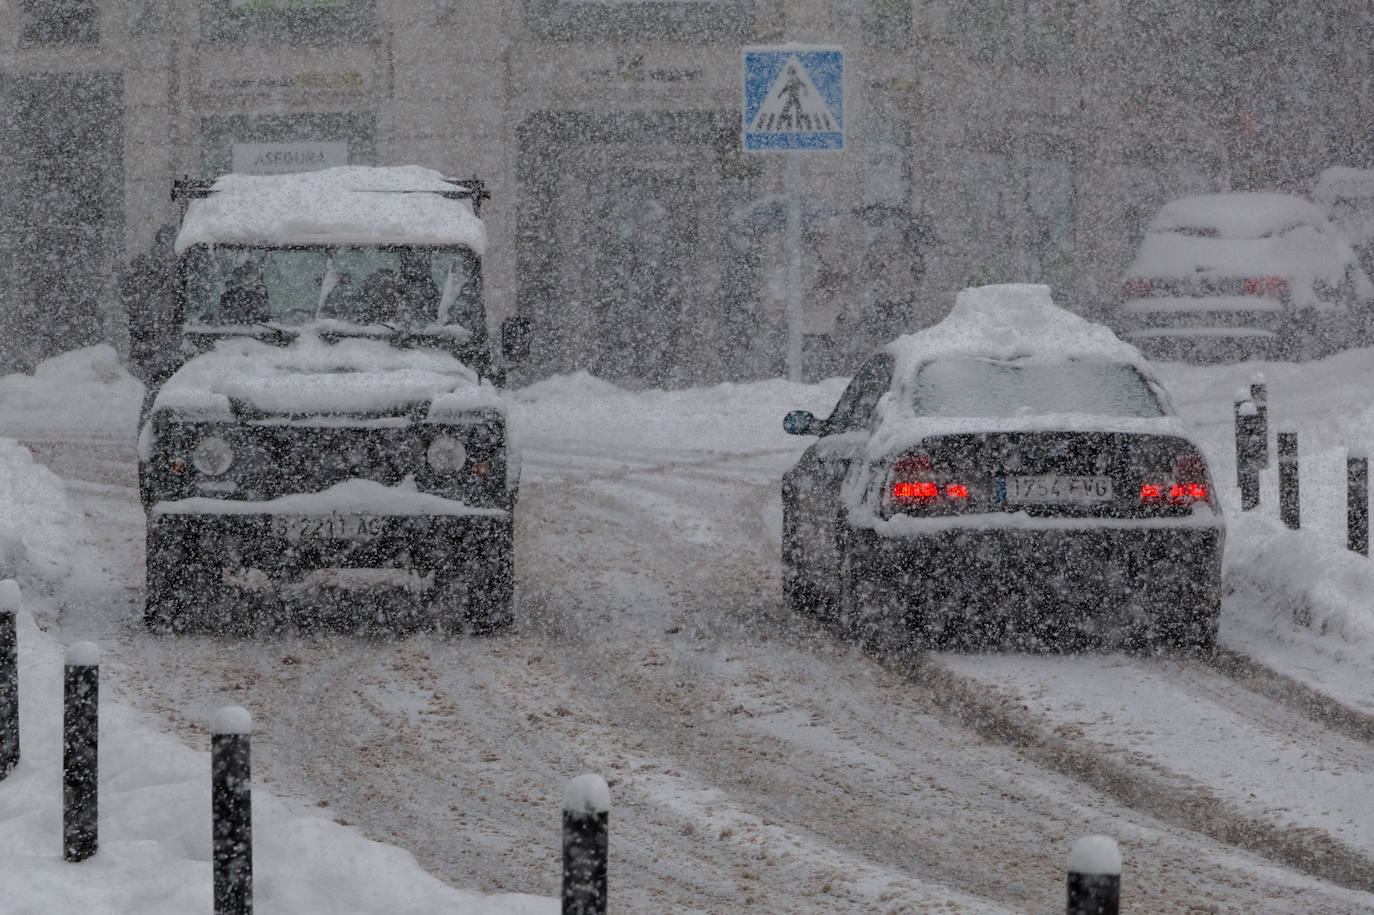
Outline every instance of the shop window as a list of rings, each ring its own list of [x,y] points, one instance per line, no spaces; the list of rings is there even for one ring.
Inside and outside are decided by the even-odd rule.
[[[98,40],[98,10],[95,0],[23,0],[22,9],[21,44],[31,46],[95,44]]]

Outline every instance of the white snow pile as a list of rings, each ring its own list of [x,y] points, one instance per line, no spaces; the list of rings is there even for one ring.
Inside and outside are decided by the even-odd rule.
[[[11,439],[0,438],[0,578],[16,579],[26,584],[55,582],[65,578],[72,569],[75,550],[72,540],[73,528],[83,523],[80,518],[73,518],[62,481],[48,468],[34,463],[31,452]]]
[[[898,358],[898,372],[912,368],[915,363],[939,356],[972,355],[1005,360],[1036,357],[1059,359],[1072,357],[1140,365],[1145,363],[1138,350],[1117,337],[1109,328],[1087,320],[1054,304],[1049,286],[1034,284],[1001,284],[964,289],[958,293],[953,308],[943,320],[926,329],[899,338],[886,348]]]
[[[18,612],[21,710],[21,761],[0,784],[0,854],[5,858],[4,910],[25,915],[55,912],[176,914],[212,909],[212,888],[209,756],[155,730],[142,716],[122,704],[105,701],[100,710],[99,852],[81,864],[65,862],[62,851],[62,687],[64,651],[54,635],[40,628],[23,601]],[[422,870],[409,853],[364,838],[356,830],[335,824],[327,813],[257,790],[253,792],[254,896],[258,911],[298,913],[453,913],[457,915],[529,915],[555,912],[555,900],[521,894],[489,895],[453,889]],[[63,538],[80,520],[71,517],[61,481],[11,441],[0,439],[0,513],[4,542],[18,546],[30,577],[51,587],[62,575]]]
[[[4,417],[3,435],[17,438],[27,435],[50,437],[56,433],[68,441],[90,433],[129,434],[135,429],[142,390],[142,384],[127,372],[112,346],[102,344],[65,353],[40,363],[32,374],[12,374],[0,378],[0,416]]]
[[[379,339],[344,339],[330,345],[307,332],[285,347],[243,337],[220,340],[212,351],[191,359],[163,384],[154,406],[231,418],[229,399],[241,400],[267,412],[314,413],[381,412],[429,401],[434,395],[445,394],[446,410],[462,407],[503,410],[503,401],[489,382],[480,382],[474,372],[451,355],[434,349],[397,348]]]
[[[474,213],[470,201],[441,196],[458,190],[437,171],[417,166],[378,167],[348,166],[280,175],[227,174],[217,179],[209,196],[191,200],[174,247],[178,253],[198,244],[231,244],[273,246],[292,244],[372,244],[463,245],[482,255],[486,241],[484,224]]]
[[[1287,280],[1294,305],[1327,310],[1337,306],[1317,293],[1319,280],[1334,289],[1341,286],[1348,268],[1357,262],[1352,248],[1336,233],[1317,206],[1294,195],[1250,192],[1196,195],[1167,203],[1151,222],[1136,258],[1126,270],[1127,278],[1194,280],[1230,280],[1276,276]],[[1193,300],[1175,300],[1171,308],[1180,310],[1184,301],[1194,301],[1197,308],[1215,308],[1218,297],[1198,297]],[[1374,295],[1369,279],[1357,269],[1356,280],[1361,300]],[[1235,307],[1257,307],[1259,300],[1255,296],[1223,297]],[[1148,298],[1129,302],[1125,310],[1151,310],[1161,305]]]

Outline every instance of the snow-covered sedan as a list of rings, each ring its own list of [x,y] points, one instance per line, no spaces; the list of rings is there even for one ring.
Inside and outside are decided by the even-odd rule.
[[[860,368],[827,419],[797,410],[784,419],[787,432],[820,437],[784,476],[782,552],[785,591],[794,610],[835,616],[845,630],[868,640],[954,644],[1000,643],[1053,648],[1094,644],[1211,649],[1217,630],[1224,523],[1203,454],[1173,410],[1167,394],[1140,353],[1107,330],[1056,306],[1044,285],[1003,285],[964,290],[944,322],[888,344]]]
[[[1350,247],[1315,204],[1289,194],[1248,192],[1196,195],[1167,203],[1151,221],[1136,258],[1126,270],[1116,324],[1123,336],[1150,357],[1196,361],[1230,361],[1250,358],[1309,359],[1367,341],[1374,301],[1374,287]]]

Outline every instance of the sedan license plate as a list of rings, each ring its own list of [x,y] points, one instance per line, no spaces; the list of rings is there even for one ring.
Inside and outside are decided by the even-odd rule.
[[[1033,476],[1010,476],[998,479],[998,490],[1002,500],[1008,503],[1063,504],[1081,504],[1108,501],[1112,498],[1112,479],[1108,476],[1037,475]]]
[[[377,516],[357,513],[333,513],[326,515],[277,515],[272,520],[272,534],[290,541],[343,540],[358,541],[372,539],[384,532],[385,519]]]

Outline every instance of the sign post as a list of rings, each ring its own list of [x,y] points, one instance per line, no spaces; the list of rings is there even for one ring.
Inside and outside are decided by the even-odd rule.
[[[746,47],[743,52],[743,104],[742,141],[745,152],[785,152],[788,156],[787,182],[788,316],[787,372],[789,380],[801,381],[801,202],[800,157],[803,152],[839,151],[844,149],[844,52],[838,47],[789,45]]]

